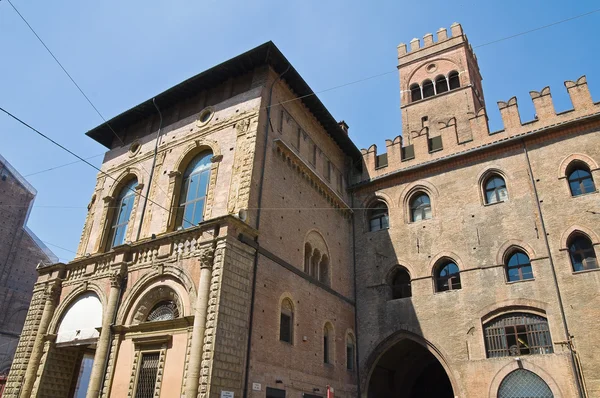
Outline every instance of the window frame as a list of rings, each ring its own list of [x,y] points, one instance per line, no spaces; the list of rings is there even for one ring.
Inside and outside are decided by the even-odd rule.
[[[567,168],[567,172],[565,174],[571,197],[577,197],[592,193],[597,192],[597,188],[595,183],[591,169],[586,163],[579,161],[575,161]],[[571,178],[577,172],[583,172],[589,175],[585,177],[581,177]],[[572,183],[577,181],[578,185],[579,193],[574,193]],[[586,186],[584,182],[588,180],[591,182],[592,190],[586,190]]]
[[[188,229],[196,226],[205,220],[205,215],[207,207],[207,202],[209,194],[212,174],[212,160],[215,154],[210,150],[205,150],[193,156],[187,164],[185,169],[181,177],[181,184],[179,188],[179,195],[177,203],[175,224],[176,228]],[[202,207],[200,219],[197,224],[193,224],[185,217],[188,206],[193,206],[192,216],[192,220],[195,218],[199,202],[202,202]],[[187,199],[189,187],[193,182],[193,178],[198,178],[198,183],[196,187],[196,196],[189,200]],[[206,176],[206,186],[203,195],[199,194],[200,184],[204,176]],[[205,157],[206,161],[205,168],[194,172],[195,167],[201,167]],[[197,166],[192,167],[197,160]]]
[[[433,208],[431,198],[428,192],[422,191],[418,191],[413,193],[410,197],[408,202],[409,212],[409,222],[412,223],[420,222],[432,219],[433,217]],[[423,205],[415,206],[413,205],[417,200],[423,196],[427,198],[428,202],[428,206]],[[418,220],[415,219],[415,213],[420,210],[422,218]],[[427,208],[429,208],[429,217],[424,217]]]
[[[294,345],[294,309],[292,300],[286,297],[280,303],[279,329],[279,333],[278,339],[279,341],[287,344]],[[287,322],[289,329],[289,341],[282,338],[283,336],[283,318],[285,315],[288,319]],[[285,301],[288,301],[291,309],[285,308],[284,305]]]
[[[422,91],[421,86],[419,83],[414,83],[409,86],[409,90],[411,98],[411,102],[415,102],[423,99]],[[418,93],[418,98],[414,98],[416,97],[412,94],[416,93],[414,92]]]
[[[484,205],[492,205],[507,202],[509,199],[509,195],[505,177],[498,173],[494,172],[487,175],[483,180],[482,188]],[[494,186],[492,189],[487,186],[496,179],[502,180],[503,185],[498,186]],[[505,192],[505,199],[501,199],[499,191],[503,188]],[[495,200],[491,201],[488,196],[488,193],[493,193]]]
[[[111,220],[108,228],[108,235],[106,243],[106,250],[110,250],[115,247],[125,244],[127,241],[127,236],[129,228],[129,225],[134,217],[134,212],[138,195],[137,188],[139,185],[138,179],[134,177],[122,186],[117,197],[113,202],[115,207],[111,213]],[[119,223],[124,205],[128,212],[127,221]],[[117,236],[117,231],[121,228],[123,228],[122,240],[117,244],[115,244],[115,239]],[[128,202],[124,203],[126,199]]]
[[[457,262],[452,259],[447,258],[438,262],[438,263],[435,267],[434,274],[435,288],[435,292],[438,293],[460,290],[462,289],[462,283],[460,275],[461,273],[460,268],[457,263]],[[457,271],[445,276],[440,275],[445,269],[451,265],[451,264],[455,266]],[[448,287],[442,289],[444,286]]]
[[[552,341],[548,319],[543,315],[527,312],[518,311],[514,312],[511,311],[494,317],[483,323],[483,332],[485,347],[486,358],[498,358],[525,355],[546,355],[554,353]],[[509,346],[509,342],[508,336],[514,337],[514,344]],[[535,350],[542,350],[546,352],[531,352]],[[517,352],[512,349],[516,344]],[[521,323],[516,323],[516,319],[520,319]],[[541,342],[545,342],[549,344],[536,344]],[[511,334],[507,334],[507,330],[511,330]],[[523,342],[523,334],[526,338]],[[526,350],[530,352],[523,352]]]
[[[582,233],[577,232],[572,234],[569,238],[567,242],[567,249],[572,270],[572,272],[576,273],[589,271],[596,270],[600,269],[600,266],[592,240],[586,235]],[[576,250],[572,250],[572,247],[575,245],[576,241],[585,241],[586,244],[590,244],[588,248],[579,248]],[[578,263],[581,265],[581,269],[576,269],[574,259],[574,255],[581,255],[581,261]],[[585,252],[593,254],[593,259],[594,264],[592,266],[588,266],[588,259],[592,257],[585,257]]]
[[[504,266],[506,278],[506,283],[513,283],[534,280],[535,278],[532,265],[530,256],[524,250],[520,249],[516,249],[509,252],[505,257]],[[520,255],[527,257],[527,263],[518,263],[512,266],[509,264],[513,258]],[[517,269],[518,280],[511,280],[510,273],[510,269]],[[525,278],[523,268],[526,268],[529,267],[531,277]]]
[[[390,229],[389,220],[389,209],[386,202],[382,200],[376,200],[368,207],[367,214],[367,226],[369,232],[376,232],[381,230]],[[373,222],[378,220],[379,227],[376,229],[373,228]]]

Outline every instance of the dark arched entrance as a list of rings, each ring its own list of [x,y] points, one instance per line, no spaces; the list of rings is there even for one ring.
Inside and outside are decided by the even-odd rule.
[[[454,398],[454,392],[450,381],[443,367],[434,355],[429,352],[424,346],[410,339],[404,339],[386,351],[375,364],[368,384],[368,398]]]

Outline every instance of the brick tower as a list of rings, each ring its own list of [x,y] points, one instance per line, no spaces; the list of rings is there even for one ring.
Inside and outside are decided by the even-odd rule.
[[[485,107],[481,82],[482,79],[475,55],[460,24],[454,23],[451,27],[451,37],[448,37],[447,31],[444,27],[437,31],[437,42],[434,42],[432,34],[425,34],[422,44],[417,37],[410,42],[410,49],[404,44],[398,45],[398,67],[400,75],[401,103],[404,136],[410,144],[415,136],[428,134],[430,139],[430,152],[441,148],[441,139],[434,139],[440,135],[440,129],[456,123],[457,143],[467,142],[472,139],[468,121],[482,108]]]

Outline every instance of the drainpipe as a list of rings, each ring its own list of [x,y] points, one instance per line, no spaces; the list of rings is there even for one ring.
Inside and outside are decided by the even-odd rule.
[[[270,122],[271,118],[271,109],[272,97],[274,86],[289,70],[291,66],[289,64],[285,71],[280,74],[272,83],[270,88],[266,110],[267,111],[264,136],[265,134],[263,156],[258,191],[256,226],[256,230],[258,230],[260,225],[261,209],[266,160]],[[247,398],[248,394],[249,371],[251,350],[251,344],[253,325],[253,318],[255,298],[259,250],[258,237],[257,235],[253,267],[253,272],[251,298],[250,305],[248,342],[247,343],[245,372],[243,392],[243,398]]]
[[[158,112],[160,120],[159,125],[157,132],[152,165],[149,173],[148,186],[141,210],[141,214],[140,221],[138,228],[136,241],[139,240],[143,223],[145,213],[145,209],[147,204],[153,177],[153,174],[156,162],[158,151],[159,140],[162,128],[163,120],[162,114],[156,102],[154,97],[152,100],[154,106]]]
[[[357,397],[361,398],[361,382],[360,377],[359,356],[358,343],[359,339],[358,330],[358,310],[357,305],[358,297],[357,293],[356,272],[356,243],[355,212],[352,215],[352,234],[353,252],[354,294],[355,307],[354,314],[355,327],[354,330],[355,340],[354,344],[355,356],[354,366],[356,367],[357,387]],[[355,200],[354,191],[351,191],[351,207],[354,212],[354,198]],[[354,168],[354,161],[351,161],[350,177]],[[349,177],[347,181],[351,181]]]
[[[557,295],[558,302],[563,325],[566,336],[566,343],[571,355],[571,364],[577,386],[579,398],[587,398],[587,393],[583,387],[582,389],[582,380],[576,364],[577,360],[572,344],[571,334],[570,334],[561,293],[558,281],[555,267],[549,242],[539,197],[527,148],[525,140],[521,140],[525,157],[526,158],[530,179],[533,189],[538,212],[540,217],[540,221],[545,244],[547,251]]]

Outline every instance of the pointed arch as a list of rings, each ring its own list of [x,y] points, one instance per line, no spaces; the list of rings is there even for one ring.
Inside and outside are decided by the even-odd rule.
[[[540,377],[548,386],[552,392],[554,398],[560,398],[564,397],[558,385],[548,372],[547,372],[541,367],[535,364],[531,361],[509,361],[506,365],[499,370],[494,376],[490,384],[489,391],[489,398],[498,398],[498,391],[503,380],[512,372],[519,369],[524,369],[530,371]]]

